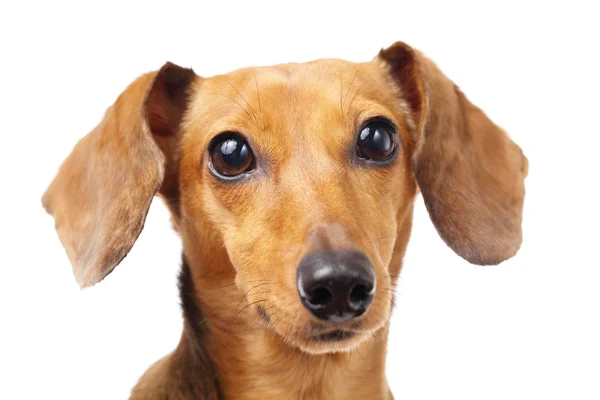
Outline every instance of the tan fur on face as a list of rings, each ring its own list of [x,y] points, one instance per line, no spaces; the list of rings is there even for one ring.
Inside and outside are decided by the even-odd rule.
[[[267,312],[270,317],[288,315],[271,327],[288,341],[308,352],[319,353],[353,348],[384,324],[390,308],[388,267],[396,237],[396,212],[407,208],[411,203],[416,187],[410,173],[409,155],[411,151],[410,137],[404,125],[403,112],[393,95],[384,84],[385,78],[372,63],[357,65],[337,60],[325,60],[309,64],[289,65],[266,69],[244,70],[221,77],[206,79],[190,106],[183,140],[182,169],[191,173],[181,177],[182,207],[186,220],[201,223],[192,231],[205,233],[207,222],[221,241],[236,271],[236,279],[243,293],[250,290],[254,281],[272,279],[265,294],[248,293],[247,298],[250,302],[262,300],[273,307]],[[320,325],[297,300],[296,267],[310,246],[311,232],[322,227],[319,237],[334,248],[364,251],[373,261],[379,286],[371,310],[355,328],[365,332],[354,341],[341,347],[310,343],[311,326]],[[207,145],[215,135],[225,131],[239,132],[248,138],[257,157],[258,168],[244,184],[229,184],[216,181],[207,168]],[[365,121],[376,116],[386,116],[400,127],[400,157],[390,168],[368,168],[355,165],[351,155],[356,138],[355,134]],[[204,242],[200,236],[191,242]]]
[[[192,71],[168,64],[158,72],[139,78],[117,101],[101,124],[75,148],[44,197],[44,204],[56,218],[58,230],[82,286],[96,283],[108,274],[131,248],[143,224],[150,200],[157,191],[167,202],[182,240],[186,273],[182,283],[186,324],[180,345],[173,354],[154,365],[135,390],[132,398],[197,398],[201,392],[207,398],[247,399],[286,398],[390,398],[384,372],[387,331],[393,292],[410,234],[414,199],[419,188],[440,236],[461,256],[474,263],[497,263],[513,255],[519,247],[526,160],[512,140],[475,107],[432,62],[403,43],[396,43],[371,62],[357,64],[339,60],[320,60],[309,63],[245,69],[210,78],[198,78]],[[296,270],[303,256],[322,250],[360,250],[373,262],[377,284],[374,299],[366,314],[341,326],[316,320],[301,304],[296,287]],[[236,132],[246,138],[256,158],[256,168],[240,181],[223,183],[209,171],[209,143],[222,132]],[[387,166],[366,166],[355,159],[356,133],[372,117],[385,117],[397,127],[398,156]],[[313,336],[339,328],[356,332],[353,338],[338,342],[316,341]],[[209,378],[183,372],[205,370]]]

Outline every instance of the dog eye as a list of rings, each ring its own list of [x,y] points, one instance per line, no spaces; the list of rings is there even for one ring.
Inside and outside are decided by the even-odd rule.
[[[395,131],[391,124],[383,120],[376,119],[368,122],[360,131],[357,142],[357,153],[359,158],[369,160],[380,161],[384,161],[388,159],[394,154],[396,147],[393,136]]]
[[[210,148],[211,168],[216,174],[225,177],[231,177],[236,176],[254,169],[254,156],[247,141],[240,136],[234,133],[227,133],[221,135],[214,140]]]

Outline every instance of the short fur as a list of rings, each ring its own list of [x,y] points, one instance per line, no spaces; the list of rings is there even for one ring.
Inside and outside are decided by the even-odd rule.
[[[384,368],[392,296],[410,234],[414,200],[420,189],[432,220],[442,239],[458,254],[474,264],[496,264],[516,254],[521,242],[521,222],[527,161],[519,147],[477,107],[423,54],[398,41],[370,62],[357,64],[339,60],[320,60],[309,63],[245,69],[210,78],[200,78],[191,70],[168,63],[158,71],[141,76],[124,91],[97,127],[77,144],[43,197],[43,205],[55,218],[57,230],[81,287],[95,284],[108,275],[130,250],[141,230],[152,198],[157,194],[165,200],[183,244],[184,260],[180,281],[185,326],[178,349],[152,366],[133,390],[131,399],[391,399]],[[337,337],[332,332],[341,326],[319,321],[303,308],[296,290],[296,267],[305,254],[324,249],[353,249],[363,251],[374,264],[377,287],[372,304],[365,314],[341,327],[354,335],[346,340],[315,340],[314,336]],[[214,136],[227,130],[245,135],[256,156],[256,170],[239,182],[222,182],[209,173],[207,147]],[[356,132],[369,117],[384,116],[396,125],[400,150],[397,159],[386,167],[366,166],[355,161]]]

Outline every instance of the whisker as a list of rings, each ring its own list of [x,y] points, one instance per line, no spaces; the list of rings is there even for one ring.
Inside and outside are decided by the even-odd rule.
[[[235,319],[242,311],[251,306],[258,303],[265,301],[267,301],[267,299],[261,299],[263,300],[258,300],[254,302],[250,303],[243,307],[240,311],[236,313],[232,319],[230,324],[226,332],[226,335],[228,335]]]
[[[209,319],[209,317],[214,316],[212,315],[216,314],[217,310],[216,309],[208,315],[203,318],[197,325],[198,326],[202,325],[205,321]]]
[[[237,303],[237,300],[233,301],[231,301],[221,306],[223,306],[224,307],[217,308],[211,312],[200,321],[197,325],[198,326],[199,326],[205,322],[214,315],[219,312],[222,311],[227,308],[227,305]]]
[[[379,261],[382,265],[384,264],[383,260],[379,252],[379,250],[376,246],[375,249],[375,253]],[[374,244],[372,240],[370,239],[370,235],[367,234],[367,237],[372,244]]]
[[[305,353],[306,359],[306,364],[307,374],[312,382],[314,382],[314,378],[312,376],[310,372],[309,363],[309,354],[307,353]]]
[[[241,94],[232,84],[227,78],[225,78],[226,80],[229,84],[240,97],[250,108],[254,113],[256,115],[258,115],[251,105],[248,102]]]
[[[245,293],[240,300],[234,312],[234,313],[237,312],[237,311],[243,300],[248,294],[251,291],[257,287],[264,285],[266,284],[264,283],[262,284],[256,285],[254,286]],[[230,323],[228,330],[230,329],[234,319],[240,313],[236,313],[238,314],[235,314]],[[245,308],[248,306],[244,307]]]
[[[227,98],[234,102],[241,108],[245,111],[249,118],[254,119],[254,118],[239,102],[232,98],[226,95],[218,93],[208,93],[211,94],[222,96]]]
[[[207,289],[199,290],[195,290],[195,293],[205,293],[217,290],[226,288],[232,286],[236,284],[236,282],[231,282],[231,283],[224,285]],[[250,280],[248,281],[242,282],[239,284],[243,284],[257,282],[264,282],[275,283],[275,281],[271,280]]]
[[[259,294],[268,294],[273,292],[269,291],[263,291],[261,292],[255,292],[251,294],[254,296],[255,296]]]
[[[377,336],[373,331],[371,334],[371,340],[373,343],[377,343],[379,341],[379,337],[377,337]]]
[[[359,347],[356,347],[355,351],[357,352],[363,362],[365,361],[364,358],[361,353],[359,349]]]
[[[343,80],[340,72],[340,110],[343,115]]]
[[[364,82],[358,89],[355,93],[349,104],[347,108],[347,112],[349,112],[350,108],[351,108],[352,104],[360,91],[363,88],[364,84]]]
[[[257,81],[256,72],[254,72],[255,84],[257,96],[258,103],[259,107],[259,111],[262,118],[262,109],[261,105],[260,94]]]
[[[388,288],[390,287],[384,289],[387,290],[399,295],[399,294],[396,290],[395,288]]]
[[[302,358],[300,358],[300,361],[296,370],[293,382],[292,383],[290,390],[290,396],[289,398],[293,398],[292,397],[291,395],[294,393],[292,391],[295,385],[296,380],[298,376],[299,371],[302,364]]]
[[[390,316],[383,318],[380,313],[374,310],[374,312],[380,319],[378,323],[379,325],[380,323],[382,327],[386,325],[386,324],[390,322]],[[374,333],[376,332],[372,332],[370,333]]]
[[[348,363],[347,361],[346,366],[344,370],[344,373],[348,370],[351,360],[352,355],[354,351],[350,351],[348,359]]]
[[[356,70],[354,75],[351,81],[345,96],[344,97],[342,104],[342,109],[343,107],[343,101],[344,103],[347,99],[349,93],[351,89],[353,82],[354,82],[358,72],[360,68],[360,65],[359,65]]]

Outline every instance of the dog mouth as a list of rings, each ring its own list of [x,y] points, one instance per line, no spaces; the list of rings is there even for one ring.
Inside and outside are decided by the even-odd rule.
[[[345,330],[340,329],[336,329],[326,333],[322,333],[317,335],[313,335],[309,336],[310,340],[314,341],[325,342],[339,342],[347,340],[353,338],[356,334],[356,332]]]
[[[332,343],[343,342],[356,337],[358,332],[356,330],[348,329],[339,329],[326,330],[321,326],[312,326],[309,333],[306,338],[311,342]],[[259,305],[257,308],[257,312],[261,320],[267,323],[271,323],[271,319],[269,315],[263,307]],[[353,324],[352,328],[358,327],[358,324]]]

